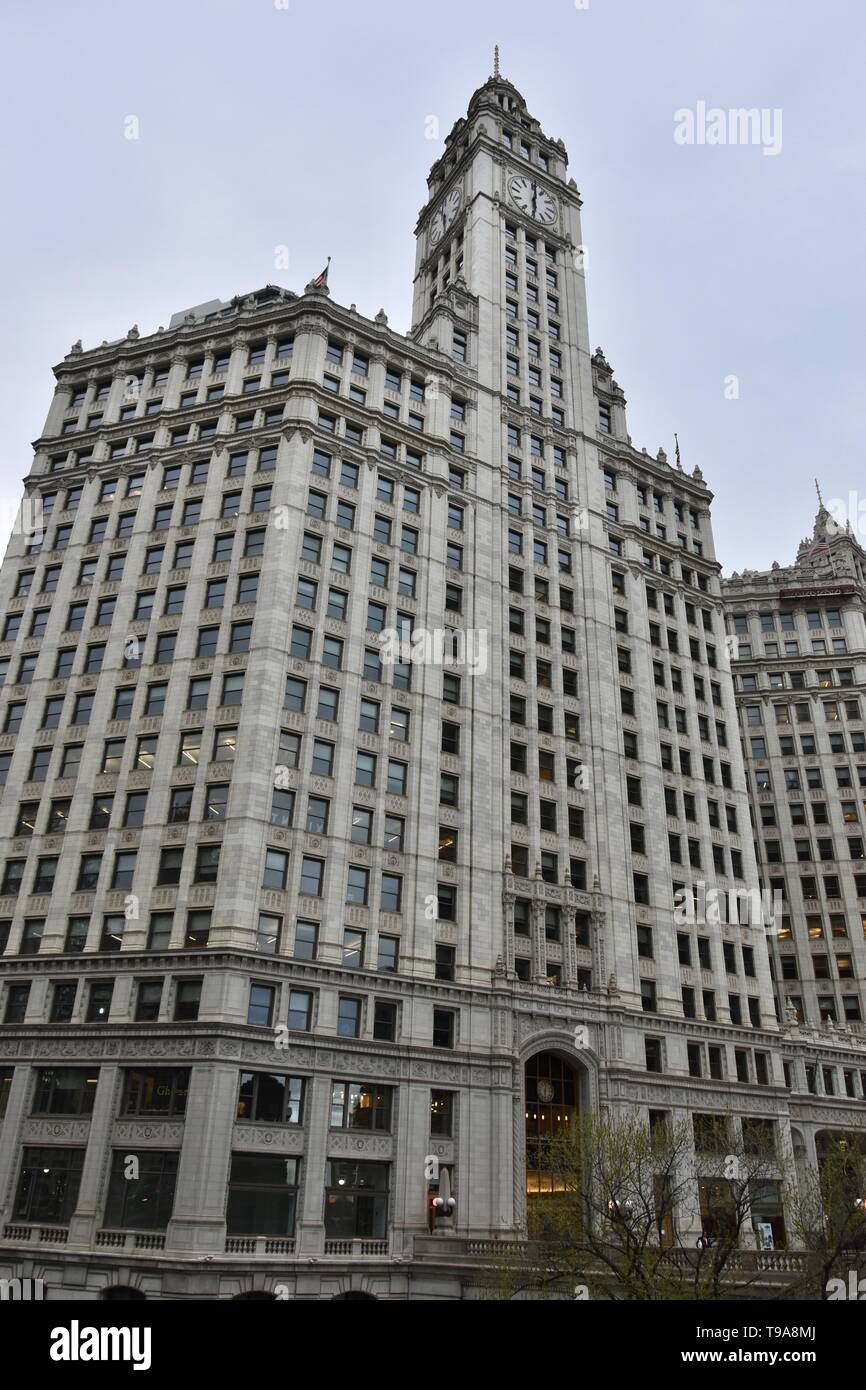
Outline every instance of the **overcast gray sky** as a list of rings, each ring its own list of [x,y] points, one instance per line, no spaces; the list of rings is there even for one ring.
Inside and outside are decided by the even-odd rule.
[[[134,321],[147,334],[181,308],[277,282],[299,291],[331,254],[331,294],[370,316],[383,306],[396,329],[409,328],[415,217],[424,200],[426,171],[443,146],[425,138],[425,122],[436,114],[443,136],[492,69],[492,44],[502,46],[502,68],[549,134],[563,138],[584,204],[591,337],[603,347],[629,400],[629,427],[636,446],[672,451],[677,429],[686,468],[699,464],[716,495],[713,511],[717,548],[726,570],[787,562],[814,519],[816,472],[827,498],[866,494],[864,462],[866,126],[866,6],[859,0],[477,0],[439,0],[434,6],[382,0],[173,0],[133,5],[124,0],[5,0],[0,239],[5,317],[0,424],[0,497],[17,497],[51,398],[53,365],[79,336],[86,347],[123,335]],[[750,145],[679,145],[673,113],[703,101],[710,107],[782,110],[782,148],[776,156]],[[289,246],[289,271],[275,269],[274,247]],[[125,139],[127,117],[138,117],[140,139]],[[738,378],[739,399],[725,398],[729,376]]]

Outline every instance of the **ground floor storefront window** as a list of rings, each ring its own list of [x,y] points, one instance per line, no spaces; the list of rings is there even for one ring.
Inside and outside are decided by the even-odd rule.
[[[15,1206],[15,1220],[48,1224],[67,1225],[76,1207],[85,1153],[84,1148],[36,1147],[24,1147]]]
[[[113,1154],[110,1183],[104,1218],[105,1227],[111,1229],[165,1230],[172,1213],[179,1156],[178,1151],[160,1151],[142,1150],[134,1152],[116,1150]]]
[[[269,1155],[236,1153],[232,1156],[227,1211],[227,1231],[229,1235],[265,1235],[289,1237],[294,1235],[299,1181],[300,1159]]]
[[[387,1231],[389,1176],[390,1164],[331,1160],[327,1163],[325,1202],[325,1239],[385,1239]]]

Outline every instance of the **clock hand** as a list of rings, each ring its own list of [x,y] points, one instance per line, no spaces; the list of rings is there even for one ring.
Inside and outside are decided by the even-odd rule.
[[[532,187],[533,191],[532,212],[534,218],[536,214],[536,208],[538,193],[538,185],[533,183]]]

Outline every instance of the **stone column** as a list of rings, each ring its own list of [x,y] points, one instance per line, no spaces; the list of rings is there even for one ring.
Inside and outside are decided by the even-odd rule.
[[[230,360],[225,382],[225,397],[242,395],[243,379],[247,362],[248,346],[246,335],[240,332],[232,336]]]
[[[317,1076],[309,1080],[305,1105],[306,1123],[306,1147],[303,1162],[302,1182],[303,1196],[297,1228],[296,1254],[322,1254],[324,1249],[324,1185],[330,1112],[331,1079],[327,1076]]]
[[[382,408],[385,392],[386,359],[384,351],[377,346],[370,354],[368,378],[368,404],[378,410]],[[429,425],[429,406],[428,408],[428,427]]]
[[[507,978],[514,979],[516,974],[515,967],[514,922],[514,911],[516,899],[516,895],[513,890],[513,881],[512,879],[503,895],[504,941],[502,945],[502,954]]]
[[[20,1164],[19,1146],[21,1130],[25,1119],[31,1078],[31,1066],[22,1064],[17,1066],[10,1089],[5,1117],[0,1122],[0,1172],[3,1176],[0,1192],[0,1224],[12,1218]]]
[[[237,1065],[212,1064],[195,1066],[192,1070],[173,1212],[166,1234],[166,1251],[201,1252],[220,1254],[224,1251],[226,1195],[236,1103],[238,1069]]]
[[[434,1151],[430,1136],[430,1090],[428,1084],[413,1084],[400,1089],[391,1165],[390,1224],[393,1234],[393,1255],[411,1253],[412,1233],[426,1235],[426,1205],[428,1185],[425,1175],[425,1159]]]
[[[99,405],[96,398],[99,378],[102,373],[96,368],[91,368],[88,372],[85,400],[83,404],[79,418],[86,420],[88,415],[98,409]]]
[[[172,354],[170,361],[169,376],[163,392],[163,411],[173,410],[178,408],[180,393],[186,379],[187,365],[187,352],[182,350]]]
[[[112,381],[108,399],[105,402],[104,418],[106,424],[112,424],[119,421],[121,407],[124,402],[127,378],[132,375],[126,362],[122,360],[115,365],[112,374]]]
[[[70,406],[73,394],[73,384],[70,380],[64,379],[56,384],[53,398],[44,429],[43,434],[48,437],[59,436],[61,433],[66,411]]]
[[[144,370],[141,377],[140,384],[140,399],[146,399],[149,392],[153,387],[156,374],[157,365],[157,358],[155,354],[152,354],[147,357]],[[139,415],[143,415],[143,406],[139,413]]]
[[[563,935],[563,971],[564,983],[567,987],[576,988],[577,984],[576,922],[576,909],[571,903],[562,907]]]
[[[606,917],[603,905],[603,900],[597,877],[593,883],[592,901],[593,903],[590,915],[590,932],[592,955],[593,987],[602,988],[607,984],[605,939]]]
[[[535,898],[531,904],[532,979],[537,983],[545,983],[547,976],[545,924],[545,903],[543,899]]]
[[[276,356],[277,336],[277,328],[273,326],[268,329],[266,336],[266,343],[265,360],[262,366],[262,375],[267,375],[269,383]]]
[[[34,978],[28,998],[25,1021],[28,1023],[37,1022],[41,1024],[44,1020],[48,1005],[49,987],[49,981],[46,976]],[[21,929],[23,933],[23,923]]]
[[[112,1022],[131,1022],[134,1008],[134,981],[131,973],[119,966],[112,997],[110,1017]]]
[[[193,383],[196,391],[196,405],[206,404],[208,384],[212,375],[215,355],[213,344],[208,341],[201,352],[203,362],[201,376]],[[219,409],[221,405],[220,401],[212,403]],[[189,390],[194,389],[190,385]]]
[[[293,386],[302,382],[320,386],[328,335],[326,322],[308,317],[301,320],[296,332],[293,356],[292,377]],[[318,416],[318,405],[310,393],[295,392],[288,398],[284,415],[284,429],[291,430],[293,426],[302,425],[311,430]]]
[[[115,1065],[101,1066],[94,1105],[90,1121],[90,1130],[76,1208],[70,1221],[69,1245],[91,1246],[97,1229],[102,1225],[102,1215],[107,1189],[109,1165],[106,1154],[110,1144],[112,1127],[119,1099],[120,1068]]]

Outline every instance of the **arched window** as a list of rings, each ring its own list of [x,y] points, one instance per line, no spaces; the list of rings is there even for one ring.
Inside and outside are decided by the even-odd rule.
[[[545,1150],[554,1136],[570,1129],[577,1111],[577,1079],[574,1069],[563,1059],[554,1053],[539,1053],[530,1058],[525,1067],[525,1103],[526,1169],[527,1194],[537,1195],[557,1190],[554,1175],[546,1170]]]

